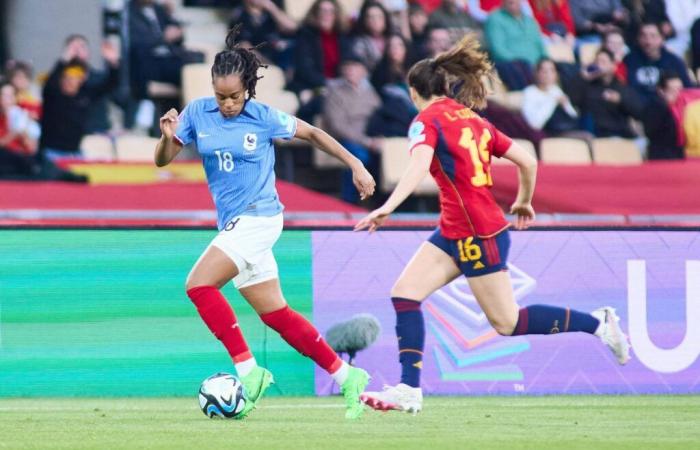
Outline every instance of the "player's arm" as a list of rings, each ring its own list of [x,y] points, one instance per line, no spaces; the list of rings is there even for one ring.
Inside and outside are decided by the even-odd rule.
[[[434,149],[428,145],[422,144],[413,148],[408,166],[391,195],[381,207],[373,211],[359,222],[353,230],[357,231],[367,228],[372,232],[381,227],[388,217],[417,187],[427,174],[434,154]]]
[[[535,213],[531,204],[534,193],[537,170],[537,160],[529,153],[514,141],[503,157],[513,162],[518,167],[519,179],[519,187],[517,196],[515,201],[511,207],[510,213],[517,215],[516,229],[526,229],[530,221],[535,220]]]
[[[369,198],[374,192],[376,183],[372,176],[366,169],[360,160],[353,155],[336,140],[327,133],[319,128],[313,126],[302,120],[297,118],[297,125],[295,137],[306,141],[330,155],[335,157],[341,161],[353,171],[353,182],[358,190],[362,199]]]
[[[166,166],[178,155],[182,148],[182,146],[175,136],[175,132],[178,126],[179,119],[177,110],[173,108],[161,117],[159,123],[162,135],[156,147],[154,157],[155,165],[159,167]]]

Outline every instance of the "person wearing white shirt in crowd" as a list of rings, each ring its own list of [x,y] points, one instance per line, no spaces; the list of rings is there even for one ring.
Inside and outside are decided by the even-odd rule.
[[[580,130],[578,113],[573,106],[569,98],[562,90],[558,84],[558,76],[555,64],[551,59],[546,58],[539,61],[535,69],[535,84],[529,86],[523,90],[523,105],[522,114],[528,124],[536,130],[542,130],[550,136],[563,136],[582,139],[588,141],[593,137],[588,133]]]
[[[675,31],[675,36],[666,41],[666,47],[682,58],[684,58],[690,44],[690,30],[696,20],[700,19],[700,0],[674,0],[670,1],[666,1],[666,12]]]

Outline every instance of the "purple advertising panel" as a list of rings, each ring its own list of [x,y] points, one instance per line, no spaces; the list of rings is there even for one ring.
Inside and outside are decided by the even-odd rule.
[[[435,394],[595,394],[700,393],[700,233],[693,231],[530,231],[511,233],[512,242],[508,262],[516,301],[521,306],[543,303],[590,311],[609,304],[620,314],[623,329],[629,334],[632,347],[632,360],[625,366],[618,365],[612,354],[596,337],[582,333],[566,333],[549,336],[501,337],[492,329],[473,296],[463,276],[431,295],[423,305],[426,327],[426,344],[423,363],[422,382],[424,392]],[[312,234],[313,249],[314,321],[321,331],[358,313],[371,313],[379,319],[383,329],[377,342],[357,355],[355,364],[368,370],[373,378],[368,389],[381,389],[384,384],[396,384],[399,380],[398,348],[394,332],[395,316],[389,297],[392,285],[413,254],[430,233],[425,231],[384,231],[374,234],[333,231],[317,231]],[[323,395],[332,393],[330,377],[319,372],[316,377],[316,394]]]

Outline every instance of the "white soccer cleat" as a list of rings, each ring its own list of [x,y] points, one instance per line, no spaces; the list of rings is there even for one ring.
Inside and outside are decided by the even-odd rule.
[[[395,386],[389,386],[385,385],[383,391],[379,392],[365,392],[360,397],[361,401],[375,410],[384,411],[394,410],[408,412],[415,414],[421,411],[423,397],[421,387],[415,388],[401,383]]]
[[[619,364],[624,365],[630,360],[630,346],[627,337],[619,325],[619,318],[616,313],[614,308],[607,306],[594,310],[591,314],[600,321],[600,325],[595,333],[602,341],[614,354]]]

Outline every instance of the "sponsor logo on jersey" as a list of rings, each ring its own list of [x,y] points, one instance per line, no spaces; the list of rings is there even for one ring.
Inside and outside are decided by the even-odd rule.
[[[426,138],[425,132],[425,128],[424,124],[420,121],[415,121],[410,127],[408,133],[408,137],[410,141],[410,147],[413,147],[419,143],[424,142]]]
[[[256,149],[257,145],[257,135],[254,133],[246,133],[243,140],[243,146],[245,150],[249,152],[253,152]]]

